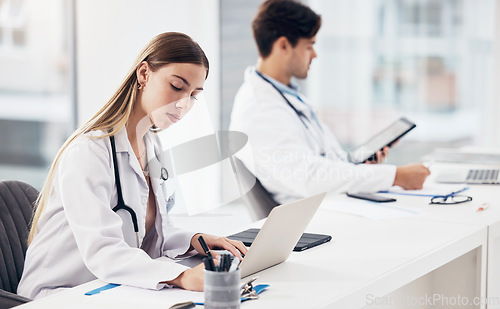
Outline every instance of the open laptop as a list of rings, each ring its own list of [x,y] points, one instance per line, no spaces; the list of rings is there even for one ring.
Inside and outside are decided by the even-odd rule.
[[[242,278],[285,261],[289,256],[326,195],[326,192],[305,198],[289,203],[274,207],[261,228],[244,258],[240,264],[241,274]]]
[[[289,256],[301,238],[305,229],[316,212],[327,193],[325,192],[289,203],[274,207],[269,214],[266,220],[252,243],[240,265],[242,278],[285,261]],[[194,267],[202,263],[202,255],[196,255],[188,258],[176,262],[189,267]],[[219,253],[229,253],[225,251],[219,251]]]
[[[456,183],[479,184],[500,184],[500,168],[482,169],[465,169],[456,169],[443,171],[439,173],[436,177],[436,182],[447,183]]]

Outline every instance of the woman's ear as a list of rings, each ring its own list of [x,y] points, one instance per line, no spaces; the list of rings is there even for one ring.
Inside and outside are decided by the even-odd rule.
[[[143,61],[138,67],[136,70],[136,74],[138,82],[140,85],[144,86],[148,80],[150,71],[149,64],[145,61]]]

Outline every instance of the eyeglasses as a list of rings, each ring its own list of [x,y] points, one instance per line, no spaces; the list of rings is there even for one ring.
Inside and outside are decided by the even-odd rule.
[[[441,196],[435,196],[431,198],[431,200],[430,204],[439,204],[444,205],[442,204],[450,205],[463,203],[472,201],[472,197],[464,195],[456,195],[455,192],[450,194]]]

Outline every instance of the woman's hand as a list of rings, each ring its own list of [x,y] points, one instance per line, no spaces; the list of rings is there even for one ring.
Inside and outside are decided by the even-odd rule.
[[[203,291],[204,283],[204,264],[202,263],[195,267],[188,269],[181,273],[178,277],[173,280],[165,282],[165,283],[179,287],[183,289],[194,291]]]
[[[223,249],[227,250],[240,260],[242,260],[242,255],[246,254],[247,250],[244,244],[240,241],[231,240],[225,237],[221,237],[205,234],[195,234],[191,240],[191,245],[198,253],[205,255],[205,253],[197,239],[202,236],[209,249]],[[173,280],[164,282],[170,285],[174,285],[187,290],[198,291],[203,291],[204,279],[204,273],[203,271],[205,267],[203,262],[195,267],[186,270]],[[214,258],[218,258],[220,255],[214,252],[211,253]],[[219,262],[214,261],[216,265]]]
[[[232,240],[225,237],[222,237],[205,234],[195,234],[191,240],[191,244],[194,249],[201,254],[206,255],[200,244],[198,240],[199,237],[202,236],[209,249],[224,249],[230,252],[237,258],[242,261],[243,257],[241,256],[246,254],[247,250],[246,246],[240,241]],[[212,255],[215,259],[220,255],[212,251]]]

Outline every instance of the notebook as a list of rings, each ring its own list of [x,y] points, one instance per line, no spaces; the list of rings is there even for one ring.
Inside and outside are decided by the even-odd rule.
[[[293,249],[293,251],[303,251],[329,241],[333,238],[329,235],[308,233],[303,233],[297,243]],[[251,246],[256,237],[260,230],[256,228],[252,228],[229,236],[226,238],[242,241],[247,247]]]
[[[262,270],[273,266],[285,261],[289,256],[299,240],[327,193],[325,192],[275,207],[271,211],[239,266],[241,270],[241,277],[243,278]]]
[[[449,183],[456,183],[479,184],[500,184],[500,169],[496,168],[490,169],[458,169],[443,171],[436,176],[436,182]]]

